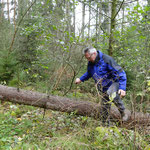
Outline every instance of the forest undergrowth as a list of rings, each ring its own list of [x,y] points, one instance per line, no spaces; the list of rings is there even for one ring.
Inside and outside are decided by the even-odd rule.
[[[100,150],[98,149],[107,150],[131,150],[135,149],[144,150],[150,150],[150,135],[147,133],[143,134],[144,132],[143,130],[133,129],[135,130],[130,130],[123,128],[117,127],[114,123],[109,127],[102,127],[100,120],[96,120],[92,118],[84,116],[78,116],[73,113],[69,114],[56,111],[49,110],[45,110],[41,108],[35,108],[35,107],[16,104],[13,104],[9,102],[1,102],[0,117],[0,149],[3,150]],[[92,96],[89,93],[88,96]]]

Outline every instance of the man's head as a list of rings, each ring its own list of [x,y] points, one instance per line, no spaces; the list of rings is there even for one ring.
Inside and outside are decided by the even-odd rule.
[[[95,48],[91,47],[88,47],[84,49],[83,52],[85,56],[86,59],[91,62],[94,62],[96,58],[97,54],[97,50]]]

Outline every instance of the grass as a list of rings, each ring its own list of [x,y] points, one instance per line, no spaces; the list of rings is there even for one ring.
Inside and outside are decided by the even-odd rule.
[[[73,112],[71,114],[47,110],[43,117],[44,110],[40,108],[36,108],[31,106],[27,106],[9,103],[10,102],[6,102],[0,105],[0,150],[96,150],[103,149],[101,150],[112,149],[121,150],[128,149],[126,150],[139,149],[143,149],[148,150],[150,149],[148,141],[145,137],[136,132],[130,130],[113,127],[105,128],[107,127],[102,127],[100,121],[84,116],[76,116]]]
[[[92,118],[84,116],[77,116],[72,112],[71,114],[65,113],[49,110],[44,111],[42,108],[35,108],[35,107],[16,104],[13,104],[9,102],[5,102],[0,105],[0,150],[100,150],[98,149],[105,150],[131,150],[133,149],[150,150],[149,134],[143,134],[141,135],[137,132],[130,130],[118,128],[114,126],[109,128],[101,126],[101,122]],[[76,98],[86,99],[91,97],[92,101],[97,101],[97,99],[93,99],[91,94],[82,94],[78,91],[74,93],[68,93],[67,96],[72,98]]]

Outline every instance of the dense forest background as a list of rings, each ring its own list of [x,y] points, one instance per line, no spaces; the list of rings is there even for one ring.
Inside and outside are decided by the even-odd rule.
[[[92,79],[80,85],[74,85],[74,79],[81,76],[86,70],[87,62],[83,56],[82,49],[88,46],[92,46],[113,57],[123,68],[127,74],[127,95],[124,99],[127,108],[133,111],[138,111],[146,113],[150,113],[150,26],[150,0],[64,0],[0,0],[0,83],[4,85],[12,86],[29,90],[39,91],[45,93],[75,98],[97,102],[100,101]],[[0,145],[4,148],[14,148],[18,147],[22,144],[26,149],[30,148],[37,149],[43,147],[43,150],[51,146],[47,144],[39,145],[35,142],[42,139],[29,142],[34,137],[30,137],[21,143],[24,134],[22,132],[20,144],[16,145],[8,140],[9,136],[4,139],[1,136]],[[2,109],[8,111],[5,115],[1,115],[2,120],[6,117],[11,117],[22,118],[12,114],[13,113],[21,107],[20,113],[27,111],[32,112],[35,116],[35,112],[39,109],[13,105],[9,103]],[[93,132],[89,132],[84,129],[84,134],[90,138],[79,142],[72,138],[72,149],[78,149],[82,145],[82,149],[90,149],[87,141],[92,141]],[[74,115],[68,116],[68,114],[55,114],[54,117],[58,116],[58,121],[62,121],[60,116],[69,123],[73,120],[78,123],[77,127],[84,123],[91,124],[88,122],[95,122],[85,117],[75,120]],[[71,148],[60,142],[59,144],[54,144],[52,149],[67,149]],[[134,142],[125,149],[141,147]],[[143,138],[149,139],[150,135],[143,132]],[[51,139],[55,134],[49,131]],[[30,143],[31,144],[23,145],[25,141]],[[69,132],[73,132],[68,124]],[[37,132],[41,132],[46,130],[39,129]],[[98,142],[93,146],[100,146]],[[52,114],[57,112],[48,112]],[[29,125],[33,126],[33,122]],[[13,139],[16,134],[11,137]],[[57,128],[53,131],[56,132]],[[107,143],[104,147],[108,146]],[[1,135],[4,135],[2,131]],[[18,133],[19,128],[16,132]],[[27,126],[22,127],[27,128]],[[71,127],[75,128],[76,126]]]

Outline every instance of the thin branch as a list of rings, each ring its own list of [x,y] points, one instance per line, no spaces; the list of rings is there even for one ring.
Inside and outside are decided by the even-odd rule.
[[[124,4],[133,3],[138,1],[139,0],[136,0],[132,1],[124,2]],[[113,0],[109,2],[106,3],[112,3],[113,1]],[[116,4],[119,5],[120,5],[120,1]]]
[[[88,4],[88,3],[83,2],[79,0],[80,3],[85,3],[83,4],[87,5],[96,12],[98,11],[96,9],[89,5]],[[99,12],[101,14],[110,19],[112,18],[103,13]]]
[[[119,8],[113,19],[115,19],[119,12],[122,7],[122,6],[124,2],[124,0],[121,2],[123,3],[121,3]]]
[[[64,97],[71,89],[73,84],[74,78],[75,80],[76,73],[74,69],[71,64],[70,65],[67,61],[67,64],[72,68],[74,75],[73,73],[73,77],[69,88],[63,95]]]
[[[17,26],[17,28],[15,28],[15,30],[12,41],[10,46],[9,53],[10,53],[14,44],[14,42],[16,37],[17,31],[18,33],[19,27],[20,25],[27,13],[36,2],[36,0],[29,6],[29,7],[24,14],[20,20]]]
[[[129,4],[130,3],[137,2],[137,0],[133,1],[126,2],[123,4]]]
[[[115,25],[124,24],[130,23],[128,22],[121,22],[123,23],[119,22],[117,23],[113,24]],[[107,23],[107,25],[109,24],[111,23]],[[97,25],[99,25],[98,23]],[[95,26],[94,24],[93,26]]]
[[[73,85],[74,80],[77,75],[79,72],[81,68],[81,64],[80,62],[80,66],[77,72],[75,70],[71,64],[67,62],[66,62],[72,69],[74,73],[71,83],[69,89],[65,92],[63,96],[65,96],[71,89]],[[83,55],[80,61],[81,63],[82,61],[84,56]]]

